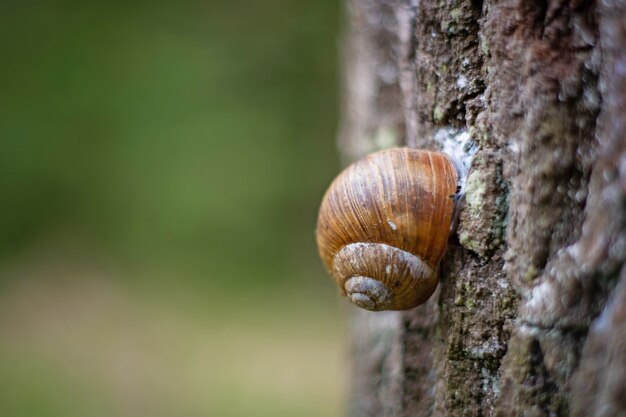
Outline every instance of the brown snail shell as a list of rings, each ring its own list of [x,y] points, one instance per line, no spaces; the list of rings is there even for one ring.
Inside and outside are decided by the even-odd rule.
[[[407,148],[394,148],[372,154],[346,168],[331,184],[324,197],[320,208],[316,233],[317,243],[322,260],[342,291],[354,304],[369,310],[403,310],[412,308],[426,301],[434,291],[438,283],[437,268],[446,248],[455,206],[458,177],[454,164],[446,154]]]

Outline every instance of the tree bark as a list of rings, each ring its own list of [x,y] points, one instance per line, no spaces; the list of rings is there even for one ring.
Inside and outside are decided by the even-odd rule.
[[[339,134],[340,150],[346,163],[376,149],[399,145],[437,150],[437,136],[467,132],[478,147],[469,174],[458,226],[440,268],[440,288],[425,305],[406,312],[351,312],[352,388],[349,409],[351,416],[626,416],[626,1],[522,1],[347,0],[347,24],[343,44],[343,119]]]

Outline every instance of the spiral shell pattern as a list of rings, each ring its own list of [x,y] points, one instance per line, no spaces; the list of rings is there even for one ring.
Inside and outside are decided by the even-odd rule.
[[[446,249],[454,208],[458,182],[457,173],[451,160],[444,154],[407,148],[394,148],[373,154],[351,165],[335,179],[324,196],[319,214],[316,235],[321,258],[344,294],[356,305],[369,310],[408,310],[426,301],[437,287],[437,267]]]

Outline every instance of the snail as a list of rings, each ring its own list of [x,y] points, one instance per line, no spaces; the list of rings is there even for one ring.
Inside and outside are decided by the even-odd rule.
[[[446,154],[408,148],[392,148],[372,154],[346,168],[332,183],[322,199],[316,230],[316,239],[320,255],[326,267],[340,288],[341,293],[357,306],[370,310],[406,310],[423,303],[431,296],[438,284],[438,265],[446,249],[454,212],[459,175],[452,160]]]

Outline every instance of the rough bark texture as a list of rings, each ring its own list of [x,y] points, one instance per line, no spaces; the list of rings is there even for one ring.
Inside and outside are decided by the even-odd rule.
[[[352,312],[353,380],[350,408],[351,416],[626,416],[626,1],[522,1],[347,0],[347,25],[343,47],[344,115],[339,137],[340,149],[347,162],[375,149],[397,145],[436,149],[438,135],[467,132],[478,147],[469,175],[459,223],[441,267],[440,288],[425,305],[404,313]]]

